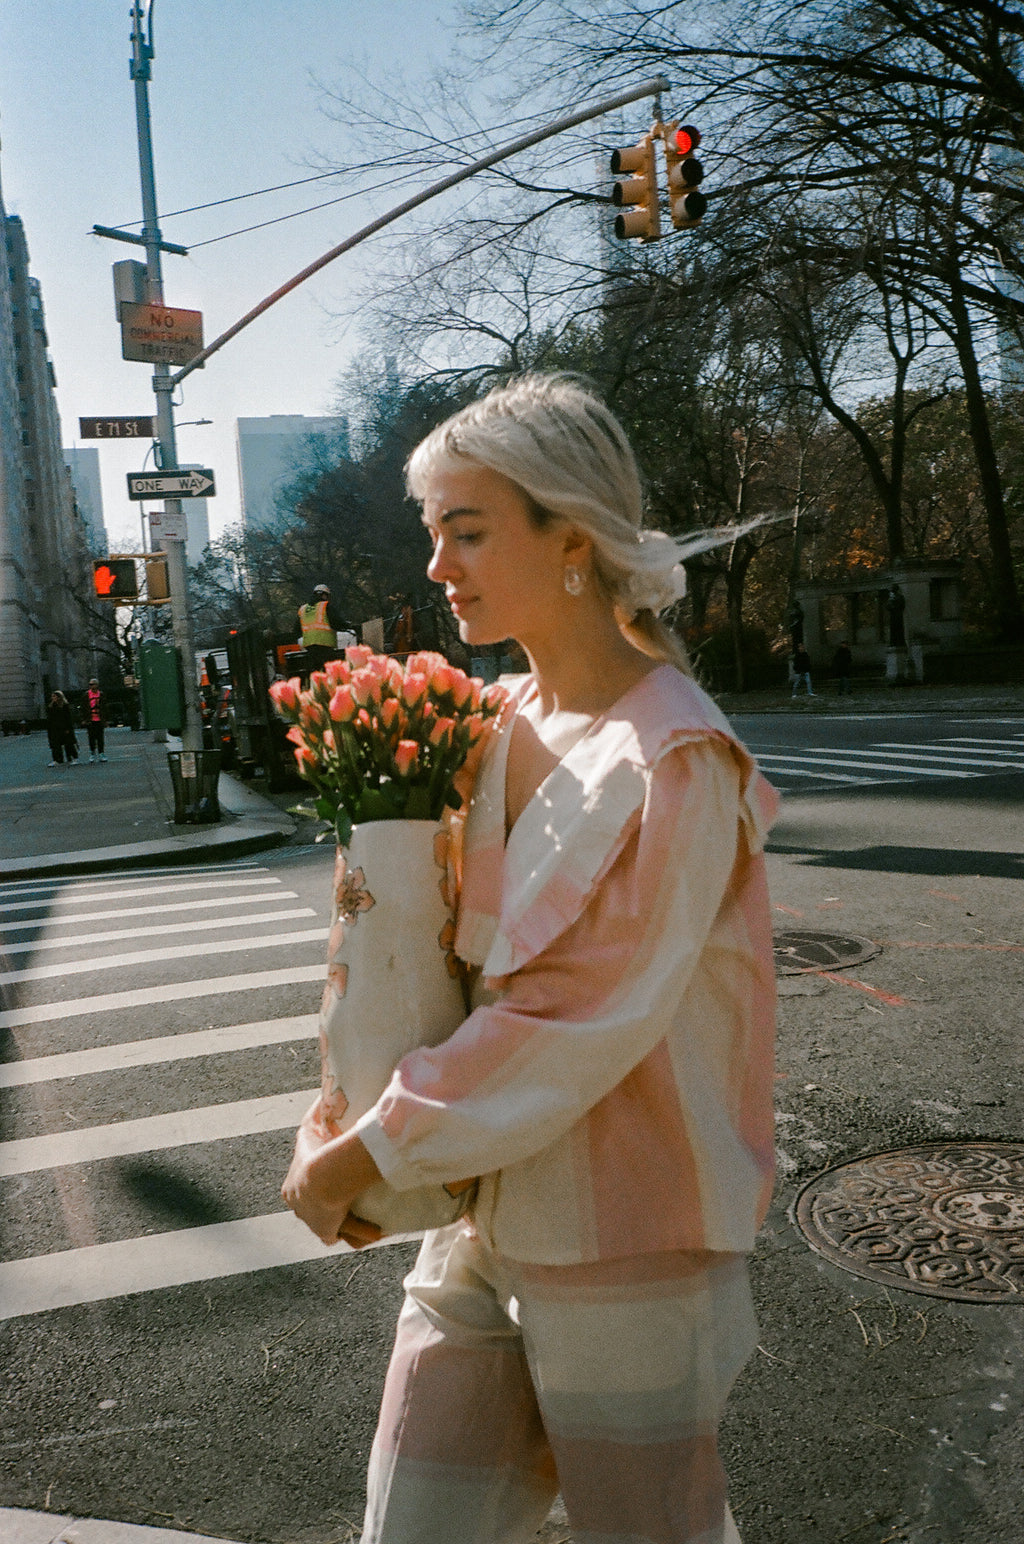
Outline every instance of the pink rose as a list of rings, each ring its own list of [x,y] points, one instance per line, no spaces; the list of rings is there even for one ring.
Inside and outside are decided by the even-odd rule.
[[[407,707],[414,708],[423,701],[426,696],[429,683],[428,678],[424,673],[406,674],[402,689],[402,699]]]
[[[454,668],[445,660],[441,659],[432,669],[430,673],[430,684],[432,691],[438,695],[444,695],[452,692],[454,687],[456,673]]]
[[[373,651],[364,645],[352,645],[345,650],[345,658],[353,670],[365,668],[373,657]]]
[[[329,710],[331,719],[337,723],[346,723],[351,721],[356,711],[356,705],[352,690],[348,685],[339,685],[330,700]]]
[[[456,726],[454,718],[449,717],[438,717],[432,725],[428,737],[429,743],[436,748],[449,743]]]
[[[416,769],[418,758],[419,748],[416,741],[403,739],[398,742],[395,753],[395,761],[398,774],[403,777],[411,775]]]
[[[303,745],[305,742],[304,732],[296,725],[294,725],[287,730],[286,739],[297,745]]]
[[[351,681],[351,690],[356,703],[361,707],[365,707],[371,704],[379,703],[381,695],[381,685],[380,678],[371,667],[367,667],[354,670]]]
[[[292,678],[286,681],[274,682],[269,689],[269,694],[278,712],[289,716],[298,712],[301,688],[300,678]]]
[[[391,732],[397,728],[401,731],[406,721],[406,717],[397,698],[389,697],[382,703],[379,715],[380,721],[386,731]]]
[[[324,667],[324,672],[330,684],[335,687],[348,684],[351,674],[350,668],[345,660],[332,660],[327,662]]]
[[[317,759],[306,746],[296,746],[294,754],[300,773],[315,772],[318,767]]]
[[[498,712],[507,699],[506,689],[498,683],[494,683],[485,689],[482,695],[483,705],[492,713]]]
[[[455,708],[460,711],[470,700],[472,689],[470,678],[463,672],[458,670],[453,670],[453,680],[450,688]]]

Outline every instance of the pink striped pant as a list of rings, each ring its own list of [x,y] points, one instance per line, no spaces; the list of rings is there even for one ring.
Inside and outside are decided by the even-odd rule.
[[[718,1452],[717,1429],[729,1389],[757,1340],[744,1256],[674,1253],[571,1267],[526,1265],[497,1258],[464,1223],[428,1234],[406,1289],[370,1463],[363,1544],[529,1544],[561,1491],[575,1544],[739,1544]]]

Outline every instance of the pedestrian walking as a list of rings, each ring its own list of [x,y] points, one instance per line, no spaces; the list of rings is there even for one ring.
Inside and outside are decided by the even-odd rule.
[[[71,706],[62,691],[56,690],[52,694],[46,710],[46,726],[51,755],[50,766],[61,765],[70,765],[78,759],[78,748]]]
[[[800,685],[804,686],[808,697],[814,696],[811,679],[812,662],[808,651],[802,645],[794,651],[792,662],[794,679],[791,697],[796,698]]]
[[[771,1189],[774,983],[762,845],[778,800],[716,706],[695,684],[680,640],[657,618],[683,591],[685,549],[663,533],[643,530],[640,479],[623,430],[598,398],[568,376],[528,376],[496,390],[435,429],[412,455],[406,472],[434,547],[428,575],[443,587],[470,651],[514,637],[528,658],[478,770],[468,806],[455,948],[469,970],[471,1012],[447,1043],[404,1057],[376,1106],[342,1137],[323,1140],[316,1101],[301,1125],[283,1196],[322,1240],[366,1244],[377,1231],[350,1213],[353,1197],[382,1176],[398,1190],[481,1175],[466,1218],[427,1235],[407,1286],[369,1468],[364,1544],[527,1544],[561,1490],[573,1536],[686,1544],[737,1544],[716,1437],[729,1388],[757,1342],[746,1265]]]
[[[106,762],[104,739],[106,716],[103,696],[97,678],[91,678],[87,689],[84,710],[85,725],[87,730],[89,746],[89,760],[92,764],[97,759],[101,762]]]
[[[838,693],[841,695],[850,693],[852,689],[851,679],[852,671],[852,652],[846,640],[841,640],[834,653],[831,666],[832,675],[838,681]]]

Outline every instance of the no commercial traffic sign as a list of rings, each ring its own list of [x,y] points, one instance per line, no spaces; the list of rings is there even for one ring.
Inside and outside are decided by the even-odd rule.
[[[195,469],[173,473],[148,473],[127,474],[128,497],[137,501],[159,497],[182,498],[207,497],[214,496],[216,492],[213,471],[208,469]]]

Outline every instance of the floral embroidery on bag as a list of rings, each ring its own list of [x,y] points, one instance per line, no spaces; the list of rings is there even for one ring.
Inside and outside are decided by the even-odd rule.
[[[328,1051],[326,1035],[321,1027],[319,1034],[322,1068],[321,1098],[320,1113],[323,1126],[332,1135],[340,1134],[340,1124],[350,1103],[328,1068]]]
[[[362,868],[358,867],[345,875],[343,882],[337,886],[335,899],[340,918],[350,926],[355,924],[360,913],[367,911],[375,905],[375,898],[365,887],[365,876]]]

